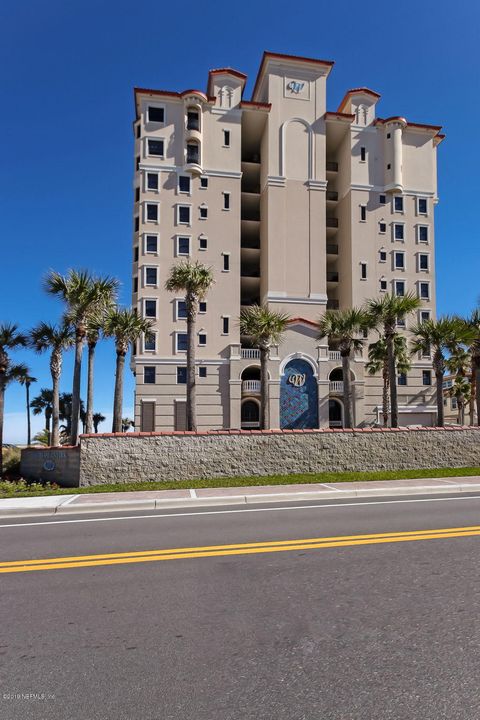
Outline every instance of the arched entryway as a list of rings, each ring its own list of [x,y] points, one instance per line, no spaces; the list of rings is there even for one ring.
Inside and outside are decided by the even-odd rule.
[[[243,402],[241,406],[241,429],[258,429],[260,425],[260,404],[251,398]]]
[[[287,429],[318,428],[318,392],[317,381],[311,364],[305,360],[298,358],[294,358],[285,365],[284,372],[281,379],[280,396],[280,428]]]
[[[335,399],[329,399],[329,428],[339,428],[343,427],[343,405],[339,400]]]

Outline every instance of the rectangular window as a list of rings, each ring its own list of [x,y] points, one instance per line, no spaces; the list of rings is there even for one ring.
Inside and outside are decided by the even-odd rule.
[[[141,135],[141,127],[139,123],[136,127],[136,138],[139,139]]]
[[[385,222],[379,222],[379,233],[381,234],[385,234],[387,226]]]
[[[208,244],[208,239],[205,237],[199,237],[199,249],[202,250],[207,250]]]
[[[134,262],[138,262],[139,258],[139,250],[138,246],[135,246],[134,249]]]
[[[383,279],[380,279],[380,291],[385,292],[387,291],[387,280]]]
[[[199,131],[200,125],[199,115],[198,111],[192,110],[187,111],[187,129],[192,130]]]
[[[137,215],[134,219],[134,232],[138,232],[139,228],[139,218]]]
[[[198,144],[194,143],[187,143],[187,163],[192,164],[199,164],[199,148]]]
[[[198,338],[198,342],[199,346],[206,346],[207,342],[207,337],[205,333],[199,333]]]
[[[228,130],[224,130],[223,133],[224,138],[223,143],[225,147],[230,147],[230,131]]]
[[[223,256],[223,271],[228,272],[230,269],[230,255],[226,253],[224,253]]]
[[[184,300],[177,300],[176,303],[176,316],[177,320],[181,319],[185,319],[187,318],[187,314],[186,303]]]
[[[151,235],[147,234],[145,237],[145,252],[149,253],[158,254],[158,235]]]
[[[147,384],[154,384],[155,382],[155,367],[153,366],[145,366],[144,369],[144,383]]]
[[[384,250],[380,250],[379,253],[379,262],[386,262],[387,260],[387,252]]]
[[[138,203],[140,199],[140,189],[137,187],[135,190],[135,202]]]
[[[190,255],[190,237],[178,236],[177,239],[177,256],[186,256]]]
[[[161,139],[148,139],[148,156],[163,157],[164,153],[164,141]]]
[[[159,209],[157,204],[147,203],[146,206],[146,218],[148,222],[158,222],[158,214],[159,216],[158,209]]]
[[[180,205],[177,208],[177,224],[185,224],[190,225],[190,214],[191,210],[190,206]]]
[[[453,397],[451,399],[451,409],[457,409],[457,398]]]
[[[202,206],[201,208],[200,206],[200,219],[207,219],[208,217],[208,209],[206,206]]]
[[[406,321],[404,316],[397,316],[396,321],[396,326],[402,328],[406,328]]]
[[[421,357],[424,358],[430,358],[431,356],[431,347],[429,343],[427,343],[421,352]]]
[[[366,207],[365,205],[361,205],[360,208],[360,220],[362,221],[366,221]]]
[[[187,368],[183,366],[181,367],[177,367],[176,370],[177,380],[177,384],[186,384],[187,382]]]
[[[146,267],[145,270],[145,285],[148,286],[156,286],[157,284],[157,268],[155,267]]]
[[[401,196],[395,195],[394,198],[394,211],[397,212],[402,212],[403,214],[404,208],[404,198]]]
[[[144,302],[144,314],[146,318],[156,318],[156,300],[152,299],[146,299]]]
[[[380,194],[379,197],[379,204],[386,204],[386,195],[384,194]]]
[[[190,176],[180,175],[178,178],[178,191],[181,193],[190,193],[191,185],[191,180]]]
[[[160,107],[148,106],[148,122],[164,123],[165,114],[164,108]]]
[[[428,235],[428,226],[418,226],[418,241],[422,243],[428,243],[429,240]]]
[[[156,191],[158,191],[159,187],[159,180],[158,173],[154,173],[148,172],[147,175],[147,190]]]
[[[394,226],[394,239],[397,240],[404,240],[404,225],[397,222]]]
[[[200,180],[200,188],[203,189],[207,189],[208,187],[208,178],[206,177],[201,177]]]
[[[399,297],[403,297],[405,294],[405,281],[401,280],[396,280],[394,283],[395,291],[395,295]]]
[[[390,170],[391,168],[391,163],[388,163],[387,166],[387,170]]]
[[[224,192],[223,195],[223,201],[224,199],[223,208],[225,210],[229,210],[230,208],[230,193],[228,192]]]
[[[427,271],[428,273],[429,267],[429,255],[427,254],[419,254],[419,270],[422,271]]]
[[[145,335],[144,342],[144,350],[147,351],[155,351],[156,347],[156,337],[155,333],[149,333]]]
[[[179,352],[186,352],[187,348],[188,341],[187,337],[187,333],[177,333],[176,338],[176,351]]]
[[[406,373],[399,373],[398,376],[398,385],[401,386],[406,386],[407,384],[407,377]]]
[[[417,201],[417,210],[418,214],[425,215],[427,215],[428,209],[427,203],[427,199],[425,198],[418,198]]]
[[[138,277],[135,276],[133,279],[133,293],[137,293],[138,291]]]
[[[430,386],[432,383],[431,371],[429,370],[423,370],[422,373],[422,384],[425,386]]]
[[[224,335],[228,335],[229,333],[229,324],[230,318],[228,317],[222,317],[222,334]]]
[[[199,373],[198,373],[200,378],[206,378],[207,376],[207,367],[205,366],[200,366],[199,369]]]
[[[137,156],[136,158],[135,165],[137,173],[139,171],[140,161],[140,156]]]
[[[360,149],[360,158],[361,162],[365,162],[366,160],[366,148],[362,146]]]
[[[367,263],[365,262],[361,262],[360,264],[361,274],[361,278],[362,280],[366,280],[367,278]]]
[[[207,302],[205,301],[200,301],[199,304],[199,313],[201,314],[205,314],[207,311]]]
[[[404,270],[405,268],[405,254],[402,252],[395,252],[394,255],[394,269],[400,269]]]
[[[426,322],[430,320],[430,311],[428,310],[421,310],[420,313],[420,323],[422,323]]]
[[[419,285],[419,290],[420,298],[424,300],[429,300],[430,298],[430,290],[429,283],[427,282],[421,282]]]

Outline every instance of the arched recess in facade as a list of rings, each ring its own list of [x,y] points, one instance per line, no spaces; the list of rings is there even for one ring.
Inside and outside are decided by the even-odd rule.
[[[318,404],[318,386],[315,365],[310,359],[296,356],[289,359],[284,363],[280,386],[280,427],[286,429],[317,428],[319,423]]]
[[[293,172],[293,177],[299,176],[299,179],[315,179],[314,174],[314,134],[311,126],[307,121],[302,118],[295,117],[285,121],[280,128],[280,176],[284,178],[287,174],[287,157],[289,149],[287,139],[287,132],[290,125],[294,132],[298,129],[298,125],[302,125],[307,135],[305,146],[300,134],[296,139],[296,143],[292,145],[292,154],[290,161],[294,163],[295,167],[299,172]],[[302,147],[306,152],[306,157],[303,156]],[[289,177],[293,168],[289,167]]]

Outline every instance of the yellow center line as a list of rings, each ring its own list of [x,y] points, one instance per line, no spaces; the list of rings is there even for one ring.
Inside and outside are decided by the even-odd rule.
[[[28,572],[29,571],[110,565],[205,557],[254,554],[340,547],[451,538],[468,537],[480,535],[480,525],[460,528],[451,528],[357,535],[353,535],[265,542],[164,549],[118,553],[102,554],[12,561],[0,563],[0,573]]]

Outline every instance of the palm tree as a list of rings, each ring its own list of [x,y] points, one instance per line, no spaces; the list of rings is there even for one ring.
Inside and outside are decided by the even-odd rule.
[[[103,328],[105,316],[101,312],[89,318],[86,338],[88,351],[87,362],[87,393],[86,414],[85,431],[92,434],[93,424],[93,409],[94,387],[94,362],[96,346],[100,338],[100,334]]]
[[[471,375],[470,380],[471,384],[470,407],[470,425],[475,425],[475,404],[477,413],[477,425],[480,425],[480,308],[476,308],[465,322],[472,332],[472,337],[469,343],[469,349],[471,356]]]
[[[50,389],[42,388],[39,394],[31,401],[30,406],[35,416],[44,413],[45,417],[45,429],[48,435],[49,441],[50,443],[50,427],[53,409],[53,391]]]
[[[133,420],[127,417],[123,418],[121,422],[122,432],[127,433],[130,427],[132,427],[133,428],[135,424]]]
[[[46,351],[50,351],[50,372],[52,380],[52,430],[51,443],[54,447],[60,444],[59,425],[60,413],[59,390],[63,356],[63,352],[72,346],[74,339],[73,331],[69,325],[65,324],[58,326],[45,322],[41,322],[30,331],[30,346],[38,353],[42,353]]]
[[[341,311],[328,311],[320,318],[318,340],[328,337],[329,343],[337,346],[340,352],[342,363],[344,408],[344,423],[346,428],[351,428],[353,421],[353,405],[350,364],[354,352],[363,349],[364,341],[357,336],[364,330],[368,329],[369,317],[364,309],[351,308]]]
[[[18,381],[20,385],[24,386],[26,391],[26,402],[27,424],[27,445],[31,446],[31,427],[30,404],[30,387],[32,383],[37,382],[37,380],[35,377],[31,376],[28,368],[26,368],[26,372],[22,374],[18,377]]]
[[[454,349],[457,344],[461,343],[466,335],[465,325],[457,318],[449,316],[445,316],[435,320],[428,320],[412,328],[414,338],[411,350],[412,354],[419,353],[426,355],[432,354],[432,362],[436,380],[437,426],[444,427],[443,380],[446,365],[445,358],[445,353]]]
[[[177,293],[184,293],[185,297],[187,332],[187,353],[186,357],[187,365],[186,402],[187,429],[197,431],[196,408],[195,347],[195,327],[199,304],[206,296],[213,284],[214,280],[211,268],[197,262],[184,261],[172,267],[165,285],[166,290]]]
[[[98,429],[99,425],[100,424],[105,421],[106,417],[100,413],[98,412],[93,414],[92,419],[94,431],[96,433],[98,433]]]
[[[25,347],[27,343],[27,339],[25,335],[19,332],[17,324],[6,323],[0,325],[0,477],[3,472],[3,436],[4,414],[4,407],[5,389],[7,384],[12,378],[12,367],[10,363],[9,352],[18,348]]]
[[[448,390],[448,395],[455,398],[457,402],[457,423],[463,427],[465,420],[465,407],[469,402],[471,394],[471,385],[469,381],[466,377],[460,375],[456,375],[452,386]]]
[[[66,443],[71,439],[72,417],[72,408],[73,402],[72,397],[72,393],[61,393],[59,397],[59,418],[64,424],[60,426],[61,434],[61,445]],[[85,420],[85,405],[83,399],[80,399],[80,419],[83,423]]]
[[[72,405],[71,444],[78,445],[79,433],[81,368],[83,351],[83,347],[87,334],[89,320],[114,302],[118,287],[118,280],[108,277],[103,278],[94,276],[85,271],[69,270],[66,277],[52,270],[47,277],[45,283],[46,292],[61,298],[66,305],[65,320],[73,327],[75,334],[75,355],[72,396]]]
[[[388,359],[387,348],[385,339],[381,337],[375,342],[369,345],[368,354],[368,361],[365,366],[366,370],[370,375],[374,375],[381,371],[383,380],[382,414],[383,416],[383,426],[388,428],[389,408],[389,389],[390,383],[388,369]],[[397,374],[407,374],[411,366],[407,345],[406,338],[397,333],[394,338],[394,349],[396,361]]]
[[[260,352],[261,400],[261,429],[269,429],[270,425],[269,398],[269,386],[268,367],[271,346],[280,344],[288,325],[289,319],[288,315],[270,310],[268,305],[254,305],[242,310],[240,317],[240,335],[248,336],[253,344],[259,348]]]
[[[45,428],[44,429],[36,433],[33,439],[34,443],[39,445],[48,446],[50,443],[50,435],[49,431]]]
[[[398,406],[396,374],[396,361],[394,349],[394,338],[396,334],[397,319],[404,319],[421,306],[421,301],[412,293],[408,293],[403,296],[397,296],[393,294],[386,294],[382,298],[369,300],[366,305],[372,321],[372,325],[382,327],[382,336],[386,342],[388,365],[388,372],[390,392],[391,427],[398,427]]]
[[[110,310],[105,319],[104,331],[106,336],[113,337],[115,341],[116,353],[116,365],[112,432],[122,432],[123,383],[125,357],[131,344],[136,342],[141,336],[151,330],[152,322],[138,316],[134,310],[117,308]]]

